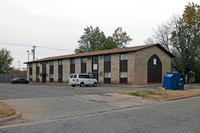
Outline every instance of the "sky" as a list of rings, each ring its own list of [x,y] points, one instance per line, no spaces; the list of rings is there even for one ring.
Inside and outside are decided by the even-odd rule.
[[[167,21],[175,14],[181,15],[183,13],[185,6],[190,2],[200,4],[199,0],[133,0],[0,0],[0,49],[5,48],[11,52],[11,55],[14,59],[12,65],[13,67],[22,69],[27,67],[24,63],[28,61],[28,54],[27,50],[29,50],[29,60],[33,61],[33,56],[31,52],[32,46],[36,46],[36,59],[54,56],[65,55],[74,53],[75,48],[79,47],[78,41],[84,32],[84,28],[88,26],[99,27],[104,32],[106,36],[111,36],[117,27],[121,27],[133,40],[126,46],[130,47],[133,46],[144,45],[144,41],[153,34],[153,29],[159,24]]]

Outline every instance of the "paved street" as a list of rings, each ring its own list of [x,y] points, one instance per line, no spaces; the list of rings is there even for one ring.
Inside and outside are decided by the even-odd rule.
[[[143,106],[107,112],[80,116],[78,117],[74,117],[42,122],[38,123],[37,122],[29,123],[24,123],[13,125],[4,126],[0,127],[0,132],[3,133],[28,133],[26,132],[33,133],[39,132],[46,133],[90,133],[128,133],[199,133],[200,129],[199,125],[200,121],[200,98],[194,98],[190,99],[182,100],[172,102]]]

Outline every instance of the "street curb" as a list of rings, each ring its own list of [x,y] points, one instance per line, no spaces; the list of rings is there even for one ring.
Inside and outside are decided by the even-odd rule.
[[[167,101],[173,101],[178,100],[191,98],[200,97],[200,95],[195,95],[197,96],[190,96],[180,97],[168,99],[165,100]]]
[[[15,108],[16,112],[14,115],[4,118],[0,119],[0,123],[6,122],[12,120],[12,119],[16,119],[20,117],[21,115],[20,111],[19,110]]]

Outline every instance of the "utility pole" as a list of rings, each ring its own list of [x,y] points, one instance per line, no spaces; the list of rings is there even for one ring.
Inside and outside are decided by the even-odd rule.
[[[20,69],[20,61],[18,61],[19,65],[19,71]]]
[[[27,50],[28,56],[28,63],[29,61],[29,50]]]
[[[33,62],[35,59],[35,50],[36,46],[33,46],[32,52],[33,54]]]

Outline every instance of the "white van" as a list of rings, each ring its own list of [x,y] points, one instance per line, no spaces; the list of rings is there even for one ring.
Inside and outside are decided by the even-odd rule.
[[[88,74],[70,74],[69,83],[71,85],[74,87],[77,85],[81,87],[87,86],[91,85],[89,86],[93,86],[96,87],[97,85],[97,80],[92,76],[94,75]]]

